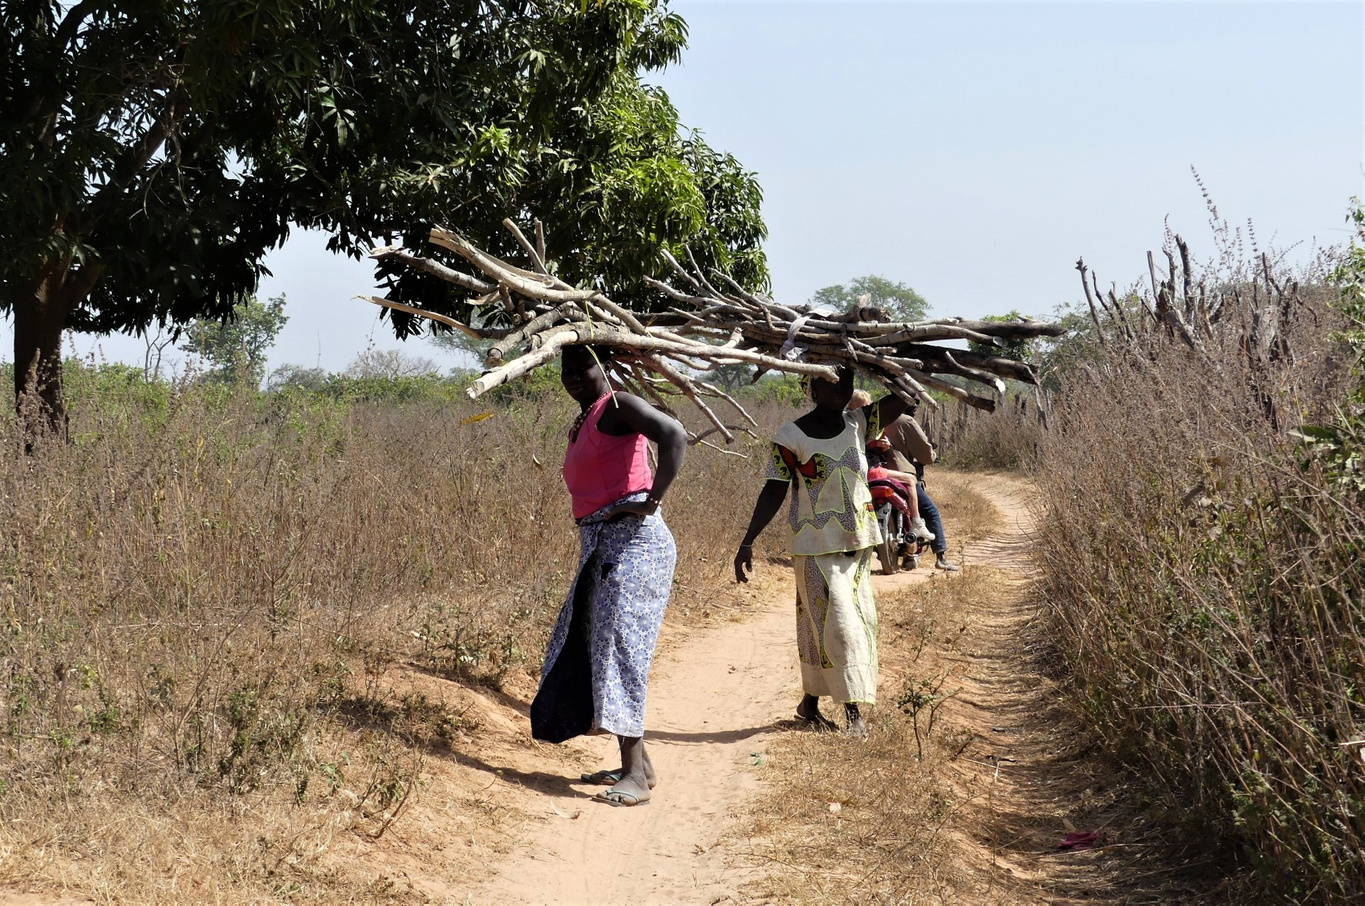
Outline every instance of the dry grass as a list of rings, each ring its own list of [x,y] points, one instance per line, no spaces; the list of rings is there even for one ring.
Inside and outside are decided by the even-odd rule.
[[[505,403],[343,403],[304,395],[264,397],[203,387],[130,386],[82,396],[73,414],[73,443],[0,458],[0,611],[0,883],[67,889],[111,903],[425,901],[428,895],[382,879],[383,870],[335,857],[339,840],[370,840],[390,831],[430,780],[427,755],[478,744],[476,719],[391,682],[394,666],[496,688],[511,682],[523,695],[576,563],[577,541],[558,468],[571,409],[562,394]],[[714,489],[756,486],[761,458],[742,459],[694,448],[665,510],[681,546],[671,621],[699,619],[718,605],[711,588],[729,574],[733,543],[752,498]],[[0,447],[19,449],[10,421],[0,419]]]
[[[973,486],[991,479],[990,473],[967,473],[934,467],[927,470],[925,487],[938,508],[945,523],[950,545],[984,539],[999,529],[1002,514],[991,500],[974,490]]]
[[[986,413],[961,404],[945,405],[936,411],[925,413],[925,426],[938,445],[942,463],[956,469],[1021,471],[1036,465],[1041,443],[1046,435],[1045,421],[1038,411],[1036,394],[1030,392],[1011,395],[994,413]]]
[[[765,776],[767,787],[748,825],[739,831],[750,843],[752,857],[770,867],[766,878],[747,892],[754,901],[802,903],[951,903],[964,880],[948,828],[962,802],[944,778],[943,769],[971,738],[942,719],[942,707],[959,686],[949,656],[969,638],[970,610],[988,600],[994,578],[991,570],[974,568],[950,579],[941,575],[879,596],[882,702],[870,712],[870,738],[862,744],[835,734],[789,733],[771,749]],[[955,539],[981,538],[1000,515],[990,501],[970,490],[970,475],[936,476],[931,490]]]
[[[1365,896],[1365,776],[1347,743],[1365,735],[1365,627],[1365,499],[1305,454],[1292,430],[1333,421],[1347,391],[1353,353],[1333,335],[1343,322],[1326,304],[1321,274],[1285,275],[1268,256],[1244,266],[1229,258],[1188,280],[1191,291],[1224,304],[1200,354],[1193,353],[1130,307],[1136,334],[1105,321],[1108,351],[1091,348],[1071,387],[1055,399],[1055,431],[1044,444],[1038,474],[1047,513],[1041,564],[1058,653],[1094,728],[1141,775],[1158,807],[1211,857],[1224,857],[1219,846],[1241,853],[1240,877],[1250,897],[1264,902],[1349,903]]]

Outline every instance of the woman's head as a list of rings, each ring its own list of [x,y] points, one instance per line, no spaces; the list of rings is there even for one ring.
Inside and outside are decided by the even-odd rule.
[[[854,373],[852,367],[845,365],[837,365],[836,369],[839,379],[836,383],[820,377],[811,377],[809,385],[810,397],[817,407],[841,412],[847,407],[854,392]]]
[[[611,348],[603,346],[574,345],[565,347],[561,355],[561,382],[570,396],[580,403],[592,403],[610,390],[604,367],[611,360]]]

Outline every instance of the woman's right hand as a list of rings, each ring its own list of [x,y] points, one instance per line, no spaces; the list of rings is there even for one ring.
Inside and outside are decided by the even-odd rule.
[[[658,511],[659,505],[651,501],[645,501],[621,503],[616,505],[605,514],[602,521],[606,523],[612,522],[625,515],[635,515],[643,517],[649,516]]]
[[[734,564],[736,581],[740,583],[748,583],[748,578],[746,571],[750,573],[753,571],[752,552],[752,544],[741,545],[734,559]]]

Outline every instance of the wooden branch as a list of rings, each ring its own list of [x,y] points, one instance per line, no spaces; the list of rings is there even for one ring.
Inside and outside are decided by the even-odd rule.
[[[562,289],[554,288],[554,279],[518,268],[484,253],[454,232],[433,226],[430,237],[433,243],[457,253],[512,290],[531,298],[557,303],[572,301],[584,301],[596,294],[595,290]]]
[[[720,432],[728,444],[734,440],[733,434],[715,414],[700,398],[691,380],[657,356],[641,355],[640,359],[678,386],[681,391],[712,423]]]
[[[753,365],[758,375],[771,371],[837,380],[836,366],[853,366],[904,399],[936,406],[930,387],[978,408],[992,411],[996,403],[933,376],[937,373],[954,374],[1003,394],[1005,378],[1037,382],[1029,365],[1000,356],[934,347],[935,341],[964,339],[990,347],[1008,339],[1061,335],[1059,326],[1023,319],[1001,322],[954,319],[892,323],[865,298],[849,312],[811,311],[808,306],[788,307],[745,289],[727,274],[716,270],[709,279],[688,249],[686,267],[664,249],[663,257],[681,279],[684,290],[650,277],[644,283],[679,307],[643,315],[618,304],[597,290],[573,288],[549,273],[543,225],[536,221],[534,243],[510,219],[504,224],[536,268],[530,272],[486,253],[455,232],[438,227],[431,229],[431,241],[468,261],[481,276],[476,278],[398,249],[378,249],[372,254],[428,272],[480,295],[466,304],[484,304],[501,299],[513,326],[495,333],[383,299],[374,302],[440,320],[473,336],[498,338],[486,357],[490,369],[468,390],[472,398],[545,364],[567,345],[600,344],[621,352],[612,368],[619,383],[643,394],[665,409],[664,393],[687,397],[729,443],[735,435],[707,404],[706,397],[726,401],[753,430],[758,424],[730,394],[694,376],[727,364]],[[524,350],[518,358],[505,360],[517,347]],[[705,434],[692,438],[704,444]]]
[[[519,343],[526,341],[532,336],[563,321],[580,321],[586,319],[579,309],[571,303],[564,303],[550,311],[533,318],[509,334],[489,349],[485,363],[492,367],[500,365],[508,352]]]
[[[536,239],[536,248],[539,259],[543,262],[548,261],[545,234],[543,224],[538,218],[533,221],[533,227]]]
[[[1006,391],[1006,386],[997,376],[981,370],[966,367],[958,363],[946,349],[944,353],[947,363],[954,367],[958,375],[991,386],[1003,397]]]
[[[977,368],[995,375],[1033,385],[1039,383],[1032,367],[1026,363],[1001,356],[992,356],[968,350],[955,350],[951,353],[957,361],[968,367]],[[919,357],[924,363],[924,371],[934,373],[939,366],[946,364],[947,349],[921,344],[908,344],[900,349],[905,352]]]
[[[549,278],[559,284],[559,288],[569,288],[567,284],[557,280],[549,273],[542,256],[530,242],[517,225],[511,218],[505,218],[502,223],[505,228],[509,230],[531,260],[537,273],[542,276]]]
[[[355,298],[361,299],[383,307],[404,312],[433,320],[456,329],[475,339],[490,339],[498,334],[472,327],[447,316],[428,311],[391,300],[373,296],[356,296]]]
[[[935,320],[924,323],[934,325],[955,325],[975,332],[1008,339],[1031,339],[1039,337],[1061,337],[1066,330],[1057,324],[1028,320],[1000,321],[989,321],[952,318]]]
[[[381,247],[370,250],[369,257],[378,260],[390,260],[397,261],[477,293],[486,294],[497,292],[497,287],[459,272],[431,259],[416,256],[399,247]]]
[[[1096,327],[1097,338],[1102,349],[1107,350],[1108,344],[1105,338],[1103,326],[1098,316],[1098,311],[1087,280],[1088,269],[1084,264],[1082,259],[1077,259],[1076,268],[1080,274],[1083,287],[1089,307],[1092,320]]]
[[[666,249],[661,249],[662,255],[678,275],[688,282],[695,289],[702,289],[701,284],[687,272],[672,254]]]
[[[974,396],[961,388],[928,374],[920,373],[913,376],[925,385],[933,388],[975,408],[992,413],[996,407],[995,401]]]
[[[467,392],[470,398],[474,399],[493,388],[521,376],[554,359],[563,347],[575,343],[582,342],[585,332],[571,328],[548,339],[539,349],[531,351],[498,368],[483,375],[472,384]],[[591,331],[585,334],[591,339]]]

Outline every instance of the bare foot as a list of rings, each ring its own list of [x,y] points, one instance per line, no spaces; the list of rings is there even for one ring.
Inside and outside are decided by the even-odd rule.
[[[856,703],[846,703],[845,707],[847,722],[845,733],[850,737],[856,739],[866,739],[868,735],[868,730]]]
[[[834,722],[819,712],[818,698],[807,694],[798,705],[796,709],[796,716],[813,729],[824,731],[837,731],[838,727]]]

